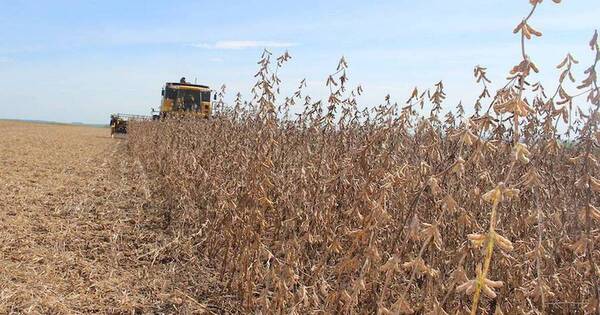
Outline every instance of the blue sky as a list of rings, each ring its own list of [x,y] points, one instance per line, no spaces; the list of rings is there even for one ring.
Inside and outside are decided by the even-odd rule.
[[[386,1],[226,1],[38,1],[14,0],[1,2],[0,20],[0,118],[35,119],[71,122],[105,123],[111,112],[149,114],[149,108],[159,106],[161,86],[167,81],[176,81],[182,76],[216,87],[226,83],[230,98],[238,91],[248,99],[262,49],[267,48],[275,54],[290,51],[293,60],[282,70],[283,93],[290,92],[305,77],[309,83],[308,90],[314,98],[325,96],[324,83],[329,73],[334,71],[339,58],[344,54],[349,64],[350,85],[362,84],[366,92],[359,101],[364,106],[377,105],[389,93],[395,101],[404,101],[414,86],[429,87],[441,79],[445,82],[449,108],[461,100],[469,108],[479,91],[472,77],[472,68],[478,64],[486,66],[495,87],[500,86],[511,67],[519,61],[519,39],[511,30],[531,8],[528,0]],[[532,26],[544,33],[543,37],[529,42],[529,54],[542,70],[536,78],[553,90],[557,71],[554,67],[570,51],[581,63],[575,69],[579,79],[583,79],[583,70],[593,57],[587,44],[595,28],[600,28],[600,0],[565,0],[559,6],[548,0],[541,5],[531,21]]]

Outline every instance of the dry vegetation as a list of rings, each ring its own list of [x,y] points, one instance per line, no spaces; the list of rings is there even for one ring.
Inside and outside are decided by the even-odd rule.
[[[538,69],[525,51],[530,39],[542,36],[528,22],[542,0],[531,0],[531,11],[514,30],[520,36],[522,57],[495,93],[483,67],[475,67],[474,77],[482,92],[468,115],[460,104],[448,112],[442,81],[427,89],[415,89],[405,104],[394,103],[389,95],[378,107],[360,110],[356,100],[363,89],[347,87],[347,63],[343,58],[326,83],[332,93],[326,101],[315,101],[306,94],[304,80],[292,96],[280,98],[278,72],[291,57],[286,53],[275,60],[269,52],[262,54],[252,101],[244,101],[239,94],[232,105],[223,104],[223,89],[211,120],[195,120],[182,117],[155,122],[132,122],[128,140],[109,139],[107,129],[0,122],[0,188],[0,313],[76,314],[99,313],[279,313],[478,314],[599,313],[600,209],[599,121],[600,95],[596,74],[600,54],[596,32],[589,44],[592,53],[582,75],[571,69],[578,61],[569,53],[558,66],[558,82],[550,93],[533,80]]]
[[[201,121],[175,118],[159,122],[139,122],[130,127],[129,150],[147,172],[150,193],[158,205],[154,210],[174,238],[167,248],[180,264],[208,257],[207,266],[218,272],[223,294],[231,294],[237,310],[246,313],[320,313],[439,314],[471,312],[492,314],[597,313],[599,293],[600,179],[598,159],[600,94],[595,73],[600,56],[596,33],[590,43],[589,65],[579,81],[570,68],[577,62],[569,53],[558,66],[559,82],[551,94],[533,80],[538,69],[525,51],[530,39],[542,36],[528,21],[542,0],[531,0],[531,11],[514,30],[522,41],[522,59],[510,72],[507,82],[493,94],[484,67],[475,67],[474,76],[482,91],[472,115],[466,115],[461,105],[446,113],[442,106],[445,96],[442,82],[427,90],[415,89],[405,105],[396,104],[387,96],[383,105],[359,111],[356,99],[362,88],[347,88],[346,61],[342,58],[335,73],[326,82],[332,93],[325,102],[315,101],[304,93],[304,80],[292,97],[279,98],[278,70],[290,57],[287,53],[273,61],[269,51],[263,54],[252,101],[244,102],[239,95],[233,105],[217,104],[213,120]],[[290,112],[296,104],[305,108],[297,115]],[[190,282],[202,276],[189,273]]]

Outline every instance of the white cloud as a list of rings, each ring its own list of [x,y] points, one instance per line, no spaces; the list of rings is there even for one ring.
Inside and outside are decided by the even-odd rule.
[[[269,41],[238,40],[231,41],[218,41],[214,43],[202,43],[192,44],[191,46],[199,48],[217,49],[234,50],[253,48],[283,48],[297,46],[297,44],[291,42]]]

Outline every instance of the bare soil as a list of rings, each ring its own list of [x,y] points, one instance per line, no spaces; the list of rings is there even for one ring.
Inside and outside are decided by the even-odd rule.
[[[178,237],[167,234],[152,216],[152,203],[140,167],[127,156],[126,140],[110,138],[108,129],[79,126],[55,125],[0,121],[0,251],[0,313],[78,314],[101,313],[117,314],[124,313],[183,313],[224,312],[206,304],[217,291],[208,284],[217,282],[206,269],[189,270],[200,264],[184,265],[176,258],[165,254],[165,249],[176,241]],[[195,271],[194,281],[185,276]]]

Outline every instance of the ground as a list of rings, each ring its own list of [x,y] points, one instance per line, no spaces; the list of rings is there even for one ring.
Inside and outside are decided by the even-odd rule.
[[[175,240],[156,224],[148,209],[152,205],[141,168],[127,156],[126,140],[109,138],[109,129],[80,126],[35,124],[22,122],[0,121],[0,210],[0,313],[82,314],[93,313],[185,313],[222,312],[211,304],[206,292],[210,293],[211,273],[205,270],[197,270],[198,278],[206,280],[200,284],[185,278],[186,270],[176,259],[165,259],[161,252]]]

